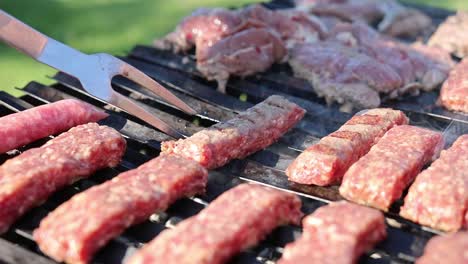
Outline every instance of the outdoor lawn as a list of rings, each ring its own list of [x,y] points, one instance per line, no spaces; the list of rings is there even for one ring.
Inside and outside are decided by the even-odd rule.
[[[116,0],[15,0],[11,1],[1,1],[0,8],[29,24],[48,35],[87,53],[100,52],[106,52],[118,55],[122,55],[129,51],[135,44],[149,44],[156,37],[162,36],[174,28],[178,21],[197,7],[206,6],[240,6],[248,3],[259,2],[254,0]],[[35,80],[46,83],[51,81],[45,76],[53,74],[54,70],[42,65],[10,48],[0,43],[0,89],[18,94],[13,87],[22,87],[30,81]],[[448,0],[444,1],[432,0],[407,0],[406,2],[424,3],[452,9],[468,9],[468,0]]]

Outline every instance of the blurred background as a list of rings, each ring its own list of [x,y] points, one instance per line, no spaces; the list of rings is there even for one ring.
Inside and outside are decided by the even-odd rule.
[[[187,15],[197,7],[214,6],[234,7],[260,1],[250,0],[12,0],[0,2],[0,8],[27,23],[42,32],[56,39],[87,53],[100,52],[106,52],[117,55],[124,55],[136,44],[150,44],[154,38],[159,37],[172,30],[181,18]],[[35,80],[45,83],[52,83],[45,76],[54,74],[54,70],[42,65],[10,48],[0,42],[0,90],[5,90],[15,94],[19,93],[12,88],[25,86],[30,80]],[[468,9],[468,0],[405,0],[405,2],[431,5],[454,10],[459,9]]]

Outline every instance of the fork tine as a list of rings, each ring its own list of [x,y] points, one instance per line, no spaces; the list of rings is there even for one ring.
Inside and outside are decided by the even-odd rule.
[[[157,117],[153,115],[135,103],[131,100],[120,94],[112,90],[112,94],[110,98],[109,103],[110,103],[120,108],[137,117],[151,125],[155,127],[169,135],[177,139],[185,137],[182,134]]]
[[[120,74],[125,77],[152,91],[154,93],[160,96],[183,111],[189,114],[194,115],[198,113],[188,105],[173,94],[168,90],[161,85],[159,83],[152,79],[144,73],[129,64],[122,61],[120,69]]]

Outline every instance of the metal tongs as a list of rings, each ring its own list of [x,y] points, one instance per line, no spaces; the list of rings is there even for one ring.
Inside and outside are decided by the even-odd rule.
[[[117,75],[121,75],[150,90],[185,112],[192,115],[197,112],[165,88],[142,72],[134,67],[108,54],[101,53],[89,55],[83,53],[55,40],[48,37],[37,31],[0,9],[0,39],[15,48],[40,62],[48,65],[56,69],[64,72],[78,79],[85,90],[92,95],[124,110],[166,133],[176,138],[180,138],[182,135],[163,121],[142,108],[131,100],[113,90],[111,84],[111,79]]]

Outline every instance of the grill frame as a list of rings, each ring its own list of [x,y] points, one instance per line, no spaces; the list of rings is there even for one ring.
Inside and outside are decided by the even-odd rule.
[[[255,182],[299,194],[303,202],[303,212],[307,214],[331,201],[341,199],[335,187],[304,186],[288,182],[283,170],[301,151],[337,128],[353,115],[339,112],[337,106],[326,107],[323,100],[308,91],[309,85],[304,81],[291,77],[290,70],[284,66],[274,66],[271,71],[241,80],[235,78],[228,82],[228,95],[222,95],[215,91],[216,84],[202,79],[195,69],[193,59],[190,54],[182,56],[138,45],[124,59],[160,82],[201,113],[195,118],[189,117],[130,81],[120,78],[114,78],[113,85],[116,90],[138,101],[143,106],[187,135],[220,121],[227,120],[273,93],[282,95],[306,108],[308,113],[303,121],[276,144],[243,160],[236,160],[222,168],[210,172],[207,195],[179,200],[165,212],[153,215],[149,220],[126,231],[98,253],[93,263],[114,263],[122,260],[165,228],[172,227],[181,220],[195,214],[221,193],[242,182]],[[134,168],[143,162],[157,156],[160,151],[160,142],[172,138],[149,127],[137,119],[83,92],[77,80],[60,72],[53,77],[58,82],[49,87],[33,81],[24,88],[26,95],[20,98],[15,98],[5,92],[0,92],[0,116],[19,111],[52,101],[68,98],[78,98],[106,110],[111,116],[99,123],[116,128],[126,137],[129,147],[122,163],[114,169],[105,169],[56,193],[42,205],[32,210],[23,217],[5,234],[0,237],[0,262],[11,263],[56,263],[41,254],[31,237],[32,230],[48,212],[78,192],[116,176],[120,172]],[[361,259],[361,263],[411,263],[422,251],[428,239],[439,232],[417,225],[399,217],[395,205],[386,216],[389,238]],[[447,111],[434,105],[438,92],[431,92],[415,97],[407,97],[400,101],[385,101],[383,105],[405,110],[413,124],[446,132],[450,145],[458,134],[468,133],[468,116]],[[280,256],[284,245],[301,235],[300,227],[287,226],[278,228],[259,245],[236,256],[231,263],[269,263]],[[438,23],[451,13],[445,10],[418,6]],[[7,154],[0,155],[0,163],[29,148],[39,146],[48,140],[44,139]],[[271,8],[284,8],[290,5],[291,1],[278,0],[265,4]],[[238,96],[243,93],[247,94],[248,102],[238,100]]]

